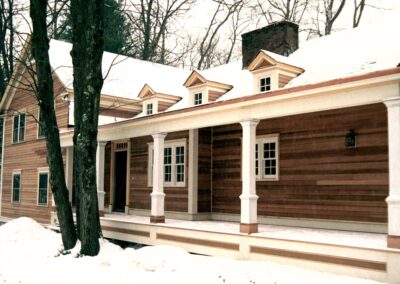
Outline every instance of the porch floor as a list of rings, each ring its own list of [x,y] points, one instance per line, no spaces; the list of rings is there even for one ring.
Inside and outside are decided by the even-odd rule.
[[[249,236],[263,238],[315,243],[373,249],[378,249],[387,250],[387,234],[356,232],[338,230],[320,229],[272,225],[259,224],[259,232]],[[187,229],[189,230],[222,233],[233,235],[246,235],[239,232],[239,223],[234,222],[216,221],[191,221],[172,219],[166,219],[165,223],[149,224],[149,217],[129,215],[119,214],[114,213],[110,214],[106,214],[102,219],[113,221],[112,220],[138,224],[159,226],[161,227]]]

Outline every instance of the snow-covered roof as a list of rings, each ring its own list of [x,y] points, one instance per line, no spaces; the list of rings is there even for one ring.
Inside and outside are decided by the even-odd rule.
[[[289,82],[285,88],[317,83],[396,67],[400,62],[400,36],[396,29],[400,24],[400,19],[389,22],[381,22],[375,25],[370,25],[334,33],[330,35],[310,40],[301,44],[300,48],[288,57],[262,50],[266,54],[279,62],[303,68],[304,72]],[[167,111],[191,107],[189,101],[188,90],[183,84],[190,75],[191,71],[121,56],[105,52],[103,59],[103,72],[107,72],[110,66],[114,62],[109,74],[104,83],[103,94],[127,98],[138,99],[138,94],[146,83],[156,92],[183,97],[180,101],[170,107]],[[247,70],[242,69],[242,60],[197,72],[207,80],[234,86],[229,91],[221,96],[218,101],[253,95],[255,91],[253,87],[253,74]],[[50,57],[51,63],[57,74],[67,87],[72,85],[72,65],[69,53],[72,45],[59,41],[51,40]]]
[[[326,81],[334,79],[338,79],[396,67],[400,62],[400,34],[397,29],[400,25],[400,20],[394,21],[394,20],[373,25],[368,25],[331,34],[331,35],[318,38],[304,42],[299,49],[289,56],[289,60],[295,65],[304,68],[305,72],[291,81],[286,87],[291,87],[298,86]]]
[[[104,82],[102,92],[103,94],[125,98],[136,99],[140,91],[146,83],[151,86],[154,91],[162,93],[183,96],[186,90],[182,85],[182,83],[190,73],[189,71],[174,67],[140,60],[128,57],[107,52],[103,53],[103,65],[102,67],[104,76],[109,72]],[[72,60],[69,54],[72,47],[70,43],[55,40],[51,40],[49,53],[51,65],[62,82],[68,88],[72,88],[73,77]]]

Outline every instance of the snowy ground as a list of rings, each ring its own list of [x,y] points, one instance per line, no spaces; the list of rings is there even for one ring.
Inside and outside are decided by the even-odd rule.
[[[136,250],[131,248],[123,249],[104,240],[101,244],[101,253],[96,257],[87,257],[75,258],[79,248],[77,247],[68,255],[57,256],[61,243],[60,235],[43,227],[31,219],[27,218],[19,218],[0,227],[0,283],[133,283],[137,284],[148,283],[155,284],[160,283],[164,284],[197,283],[201,284],[226,283],[250,284],[273,283],[279,284],[284,283],[377,283],[377,282],[317,272],[300,268],[268,262],[241,261],[225,258],[209,257],[192,255],[177,247],[165,246],[146,247]]]

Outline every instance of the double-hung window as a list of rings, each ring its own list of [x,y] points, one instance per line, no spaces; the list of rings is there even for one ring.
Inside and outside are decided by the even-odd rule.
[[[19,203],[20,201],[21,182],[21,172],[14,172],[12,175],[12,202],[15,203]]]
[[[263,92],[270,91],[271,89],[271,77],[264,77],[260,79],[260,90],[258,91]]]
[[[169,141],[165,142],[163,154],[163,180],[165,186],[185,186],[185,176],[186,172],[185,168],[186,162],[186,156],[185,147],[186,141],[179,140],[177,141]],[[154,163],[154,151],[153,144],[149,144],[149,150],[148,185],[152,186],[153,171]]]
[[[13,143],[19,143],[24,141],[25,129],[25,113],[22,113],[14,115],[13,120]]]
[[[201,105],[203,101],[203,97],[201,92],[199,93],[195,93],[194,96],[194,105]]]
[[[255,148],[255,174],[257,180],[274,180],[278,179],[279,175],[279,140],[277,135],[272,136],[266,136],[257,138]]]
[[[39,172],[38,183],[38,205],[47,206],[48,202],[48,172]]]
[[[148,103],[146,106],[146,114],[149,115],[153,114],[153,105],[152,103]]]

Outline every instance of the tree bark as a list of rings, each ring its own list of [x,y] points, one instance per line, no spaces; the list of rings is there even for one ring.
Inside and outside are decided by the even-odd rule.
[[[58,218],[64,247],[67,250],[74,247],[77,239],[73,220],[72,209],[69,200],[69,194],[66,186],[63,162],[60,144],[59,134],[54,107],[54,93],[52,76],[48,53],[49,45],[49,40],[47,36],[46,19],[46,12],[47,0],[31,0],[30,5],[30,13],[33,27],[31,45],[32,54],[36,63],[37,88],[36,93],[42,119],[41,123],[46,137],[47,155],[47,160],[50,172],[50,183],[57,209]]]
[[[103,22],[104,0],[71,0],[72,36],[73,47],[71,52],[74,74],[74,102],[75,109],[74,118],[75,122],[74,129],[74,168],[75,187],[79,211],[77,217],[79,221],[78,226],[79,237],[81,241],[81,254],[92,256],[97,255],[100,249],[99,242],[101,235],[98,207],[96,179],[96,160],[98,121],[100,98],[100,93],[103,85],[102,68],[103,44]]]

